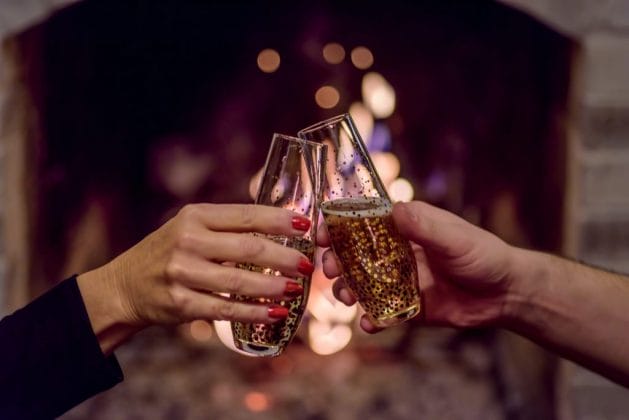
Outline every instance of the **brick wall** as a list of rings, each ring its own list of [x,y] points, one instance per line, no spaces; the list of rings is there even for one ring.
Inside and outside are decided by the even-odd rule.
[[[506,0],[505,2],[528,12],[561,31],[569,34],[579,41],[583,48],[577,67],[579,73],[578,82],[574,87],[575,107],[574,135],[569,146],[569,177],[566,234],[566,251],[587,263],[629,274],[629,0],[577,0],[573,1],[555,0]],[[567,418],[582,419],[622,419],[629,411],[629,390],[620,387],[584,369],[574,366],[569,377],[569,408]]]
[[[0,316],[4,315],[9,309],[9,266],[5,236],[7,219],[7,187],[6,161],[7,157],[6,131],[2,121],[9,116],[5,116],[5,109],[10,109],[10,105],[6,104],[7,97],[8,72],[9,74],[5,57],[0,53]],[[57,8],[64,6],[77,0],[1,0],[0,9],[0,43],[12,34],[25,28],[44,18]]]
[[[584,82],[579,123],[581,138],[575,162],[580,181],[576,190],[577,196],[574,202],[578,209],[574,228],[577,233],[577,256],[584,261],[613,270],[629,273],[629,31],[629,1],[615,3],[624,3],[624,7],[608,8],[605,15],[599,14],[596,26],[583,35],[584,55]],[[624,418],[629,410],[629,390],[614,385],[583,369],[575,368],[572,380],[573,405],[575,417],[592,419]]]

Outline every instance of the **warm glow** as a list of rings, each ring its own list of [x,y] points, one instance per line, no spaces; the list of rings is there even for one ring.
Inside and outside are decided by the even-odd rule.
[[[324,251],[318,248],[315,258],[317,268],[312,276],[310,294],[307,305],[307,310],[310,315],[308,322],[308,343],[312,351],[318,354],[327,355],[340,351],[351,341],[352,331],[350,326],[353,322],[358,311],[358,305],[346,306],[334,297],[330,285],[330,280],[323,274],[321,258]]]
[[[356,169],[355,173],[361,185],[365,186],[365,188],[373,191],[374,188],[373,185],[370,187],[366,187],[371,184],[371,174],[370,176],[371,171],[362,163],[358,163],[355,165]]]
[[[398,158],[394,154],[387,152],[373,152],[371,156],[372,161],[384,185],[387,185],[398,177],[400,170],[400,163]]]
[[[337,352],[343,349],[351,341],[352,333],[351,328],[345,324],[341,324],[333,325],[329,323],[319,321],[315,319],[311,319],[309,323],[309,343],[312,350],[316,353],[322,355],[329,355]]]
[[[324,46],[323,51],[323,56],[325,61],[330,64],[339,64],[344,60],[345,56],[345,50],[340,44],[336,43],[329,43]]]
[[[259,392],[249,392],[245,395],[244,402],[245,406],[252,412],[260,412],[268,410],[270,406],[270,401],[266,394]]]
[[[361,102],[356,102],[351,105],[349,109],[349,113],[354,121],[357,129],[366,146],[369,146],[370,141],[374,126],[374,122],[373,117],[370,110]]]
[[[359,69],[367,69],[373,65],[374,59],[373,55],[369,49],[362,46],[354,48],[351,52],[351,60],[355,67]]]
[[[190,323],[190,334],[193,339],[200,342],[205,342],[209,341],[212,337],[213,333],[212,332],[212,327],[207,321],[203,320],[195,320]]]
[[[370,72],[365,75],[362,82],[362,93],[364,102],[371,111],[375,117],[380,119],[389,117],[395,111],[396,97],[395,92],[393,88],[381,74],[373,72]]]
[[[414,196],[414,189],[411,183],[407,180],[403,178],[398,178],[389,184],[388,192],[393,202],[397,202],[399,201],[403,202],[407,202],[413,200]]]
[[[259,53],[257,58],[257,62],[259,69],[266,73],[273,73],[279,68],[280,64],[280,57],[279,53],[275,50],[271,49],[264,49]]]
[[[287,354],[283,354],[282,357],[275,357],[270,360],[271,367],[275,373],[282,375],[290,375],[295,369],[295,361]]]
[[[154,156],[157,176],[167,191],[182,199],[187,200],[198,191],[207,180],[211,173],[215,164],[211,156],[204,153],[200,154],[193,151],[186,147],[184,142],[181,137],[173,136],[164,140],[164,143],[157,147]]]
[[[254,174],[251,179],[249,185],[249,193],[251,198],[254,199],[257,197],[257,193],[259,188],[259,186],[264,168],[263,166],[259,171]]]
[[[340,99],[340,95],[337,89],[331,86],[324,86],[319,88],[315,94],[315,101],[321,108],[328,109],[332,108],[337,105]]]
[[[357,311],[357,305],[347,306],[335,299],[331,294],[329,287],[325,289],[318,287],[319,279],[323,279],[324,284],[329,284],[329,280],[325,279],[322,272],[318,271],[313,276],[313,289],[307,305],[307,309],[312,316],[319,321],[330,323],[350,323],[356,315]],[[327,292],[331,295],[326,296]],[[316,281],[318,284],[314,284]]]

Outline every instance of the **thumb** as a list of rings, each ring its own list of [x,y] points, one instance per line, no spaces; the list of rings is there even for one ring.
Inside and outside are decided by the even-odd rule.
[[[465,243],[469,242],[471,233],[469,229],[475,227],[455,215],[449,212],[420,201],[405,203],[396,203],[393,209],[393,218],[402,236],[433,252],[452,257],[458,256]]]

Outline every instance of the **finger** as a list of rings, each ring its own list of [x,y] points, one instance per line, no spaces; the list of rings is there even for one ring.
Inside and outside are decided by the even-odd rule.
[[[331,279],[340,276],[342,272],[341,267],[335,255],[331,249],[327,249],[322,256],[322,261],[323,271],[326,276]]]
[[[181,288],[177,295],[175,309],[185,321],[191,321],[196,319],[237,321],[241,322],[270,324],[286,318],[288,314],[288,310],[280,305],[272,304],[248,303],[236,301],[230,298],[218,295],[199,292],[189,289]]]
[[[321,224],[318,229],[317,231],[316,242],[318,246],[323,247],[329,247],[331,244],[327,227],[325,224]]]
[[[268,275],[246,269],[217,264],[184,254],[170,262],[169,271],[175,280],[186,287],[200,291],[219,293],[224,293],[255,297],[261,297],[281,299],[291,299],[303,294],[303,286],[294,280],[281,276]]]
[[[297,250],[264,237],[251,234],[222,232],[198,231],[187,235],[183,245],[184,250],[201,256],[206,259],[219,262],[228,261],[239,263],[248,263],[277,270],[288,276],[300,276],[313,274],[314,267],[311,261],[303,254]]]
[[[393,210],[393,217],[400,232],[403,236],[424,247],[448,256],[453,256],[457,254],[461,254],[462,250],[467,248],[473,235],[479,233],[480,229],[451,213],[423,202],[416,201],[408,203],[395,203]]]
[[[383,330],[382,328],[377,327],[373,325],[366,315],[363,314],[360,320],[360,327],[366,332],[370,334],[374,334],[379,332]]]
[[[333,296],[334,295],[336,299],[348,306],[352,306],[357,301],[354,295],[348,287],[342,277],[337,278],[332,285]]]
[[[256,232],[289,236],[302,235],[310,228],[310,220],[299,214],[282,208],[258,205],[218,204],[201,203],[185,206],[180,212],[189,217],[197,218],[209,229],[217,231],[238,232]]]

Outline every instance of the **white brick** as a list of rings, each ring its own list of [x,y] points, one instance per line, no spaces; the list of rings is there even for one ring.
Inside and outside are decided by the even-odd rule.
[[[584,41],[585,52],[584,57],[584,100],[587,105],[600,107],[629,106],[629,38],[610,34],[594,34],[586,37]]]
[[[580,201],[585,213],[609,211],[615,213],[621,212],[629,214],[629,148],[621,151],[616,150],[584,153],[581,163]]]

